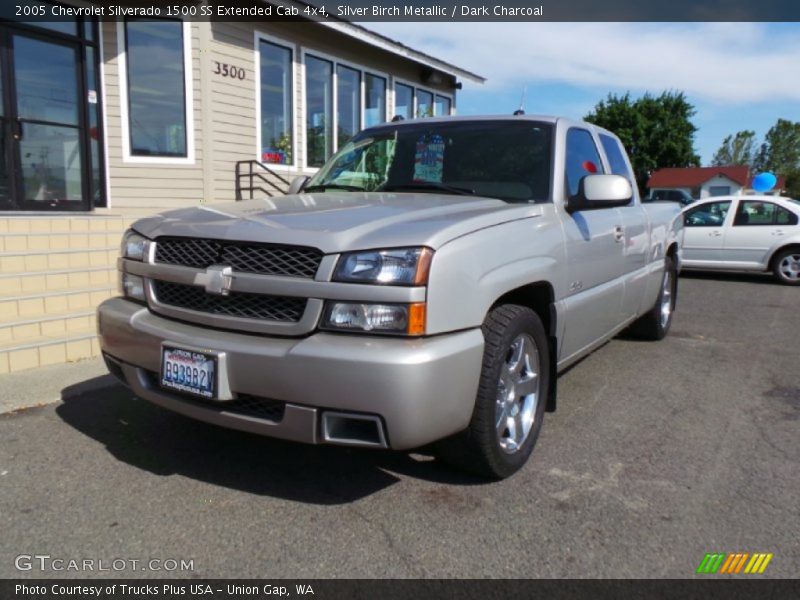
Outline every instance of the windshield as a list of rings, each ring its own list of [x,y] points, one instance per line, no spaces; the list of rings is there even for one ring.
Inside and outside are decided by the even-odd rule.
[[[364,191],[397,191],[447,193],[492,197],[514,202],[545,201],[549,198],[551,164],[552,124],[522,120],[517,122],[492,121],[423,123],[373,129],[358,134],[322,167],[304,189],[308,191],[323,190]]]

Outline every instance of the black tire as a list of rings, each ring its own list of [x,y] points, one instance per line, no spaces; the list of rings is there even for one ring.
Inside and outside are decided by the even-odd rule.
[[[777,254],[773,261],[773,273],[776,279],[781,283],[787,285],[800,285],[800,248],[791,248],[782,251]]]
[[[632,324],[628,330],[631,336],[641,339],[655,341],[663,339],[668,333],[671,326],[677,299],[677,269],[672,258],[668,255],[665,259],[665,269],[659,293],[654,306],[645,314]],[[665,319],[663,311],[667,290],[669,290],[669,314]]]
[[[502,305],[492,310],[487,316],[482,327],[485,342],[482,369],[472,417],[468,429],[437,444],[437,453],[440,458],[461,469],[492,479],[503,479],[513,474],[526,463],[534,447],[540,432],[549,393],[550,359],[548,341],[542,321],[532,309],[517,305]],[[512,367],[517,350],[520,357],[519,365],[521,371],[516,379]],[[514,431],[529,429],[521,435],[518,444],[511,430],[513,421]],[[508,423],[508,427],[500,432],[498,423]],[[534,345],[537,368],[532,368]],[[534,401],[534,393],[522,394],[530,389],[536,389]],[[533,372],[538,373],[536,378],[531,377]],[[515,413],[513,406],[518,406]]]

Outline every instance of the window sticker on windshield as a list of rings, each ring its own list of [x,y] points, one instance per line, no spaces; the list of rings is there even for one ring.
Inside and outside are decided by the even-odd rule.
[[[417,142],[415,153],[413,182],[420,182],[441,183],[443,174],[443,161],[445,149],[445,144],[441,135],[434,134],[422,136]]]

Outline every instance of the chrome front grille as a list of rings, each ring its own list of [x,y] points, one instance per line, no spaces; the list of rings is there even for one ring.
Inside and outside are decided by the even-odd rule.
[[[181,238],[161,237],[156,239],[155,262],[203,269],[213,265],[222,265],[231,266],[234,271],[270,275],[286,276],[313,279],[316,273],[323,256],[322,252],[314,248],[242,242],[233,242],[195,238]]]
[[[233,292],[226,296],[208,294],[203,287],[156,280],[153,284],[153,291],[156,302],[162,305],[215,315],[278,322],[298,322],[302,317],[308,301],[304,298],[286,297],[247,293]]]

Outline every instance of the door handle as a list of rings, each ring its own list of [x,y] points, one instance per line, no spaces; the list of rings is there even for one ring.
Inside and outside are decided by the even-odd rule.
[[[709,233],[709,236],[715,237],[719,237],[723,234],[721,232],[717,230],[718,231],[713,231]]]
[[[776,230],[772,232],[773,237],[774,236],[780,236],[784,235],[784,231],[782,230]]]
[[[622,227],[620,226],[615,226],[614,231],[614,237],[616,242],[621,242],[624,238],[624,231]]]

